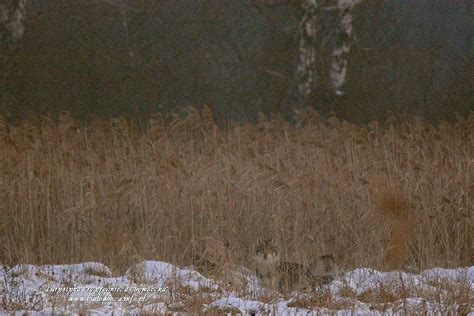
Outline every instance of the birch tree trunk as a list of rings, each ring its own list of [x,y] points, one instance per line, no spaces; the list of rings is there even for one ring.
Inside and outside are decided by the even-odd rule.
[[[297,124],[301,123],[296,112],[304,105],[306,98],[314,89],[316,85],[316,71],[315,66],[317,39],[317,35],[320,30],[320,22],[319,18],[320,10],[320,0],[301,0],[298,6],[302,12],[302,16],[298,28],[298,39],[299,43],[294,74],[289,86],[287,97],[283,100],[282,109],[287,118]]]
[[[317,82],[315,64],[315,52],[317,44],[316,39],[317,34],[320,29],[318,17],[320,13],[320,0],[304,0],[302,6],[304,13],[300,23],[299,32],[299,51],[298,62],[296,71],[299,83],[298,90],[301,101],[304,101],[304,98],[311,93]]]
[[[330,82],[337,96],[342,96],[343,94],[342,87],[346,78],[348,61],[347,56],[351,48],[352,32],[352,8],[362,0],[338,0],[337,5],[338,24],[336,30],[336,44],[332,54],[332,63],[330,71]]]
[[[16,43],[20,40],[24,33],[25,28],[23,22],[25,18],[26,8],[26,0],[14,0],[10,1],[2,1],[0,4],[0,115],[9,116],[11,113],[8,106],[14,102],[13,94],[9,93],[8,84],[9,77],[11,76],[12,68],[9,64],[12,49],[15,47]]]
[[[308,95],[315,92],[322,80],[329,80],[328,84],[333,94],[336,98],[333,102],[337,103],[337,97],[344,95],[342,88],[346,78],[348,62],[347,57],[350,50],[352,38],[352,9],[362,0],[339,0],[332,6],[327,6],[323,5],[323,0],[301,0],[300,5],[302,12],[302,17],[300,23],[298,32],[299,44],[299,49],[295,73],[288,95],[285,106],[290,108],[293,113],[304,107],[305,101]],[[317,69],[316,56],[316,52],[322,52],[320,48],[328,33],[333,38],[334,46],[331,52],[329,74],[317,73],[323,70]],[[323,29],[322,19],[329,18],[335,21],[334,29]],[[297,124],[299,119],[292,114],[292,118]]]
[[[0,38],[2,45],[6,48],[10,48],[23,36],[25,28],[24,27],[23,20],[25,19],[26,11],[26,0],[12,0],[5,3],[0,3]]]

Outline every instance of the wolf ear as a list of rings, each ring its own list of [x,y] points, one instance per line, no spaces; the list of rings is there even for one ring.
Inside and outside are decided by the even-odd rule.
[[[261,245],[263,242],[262,238],[260,237],[258,237],[256,241],[256,245]]]

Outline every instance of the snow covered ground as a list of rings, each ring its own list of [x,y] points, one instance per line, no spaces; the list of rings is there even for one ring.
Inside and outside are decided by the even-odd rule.
[[[260,288],[254,274],[244,267],[234,267],[230,272],[233,276],[220,281],[210,279],[191,269],[177,267],[168,263],[156,261],[144,261],[130,268],[121,276],[114,276],[108,267],[100,263],[90,262],[68,265],[47,265],[39,266],[23,264],[0,268],[0,314],[15,311],[21,313],[25,311],[32,314],[67,313],[112,313],[116,314],[165,313],[210,313],[298,315],[327,314],[345,315],[349,314],[370,315],[412,314],[426,312],[434,314],[463,314],[474,315],[474,267],[453,269],[434,268],[415,274],[403,272],[381,272],[367,268],[361,268],[346,273],[328,285],[317,289],[311,293],[291,293],[285,295]]]

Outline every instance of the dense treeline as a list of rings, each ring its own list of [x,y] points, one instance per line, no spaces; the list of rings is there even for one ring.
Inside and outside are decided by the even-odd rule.
[[[151,112],[179,112],[188,106],[210,106],[219,122],[255,120],[260,112],[282,111],[288,116],[292,109],[287,97],[291,93],[298,54],[298,30],[301,12],[297,6],[285,1],[216,0],[184,1],[29,1],[24,21],[25,33],[14,46],[6,45],[3,34],[0,64],[0,110],[7,118],[14,119],[31,112],[56,114],[68,110],[81,117],[128,115],[145,120]],[[327,76],[334,39],[334,14],[321,15],[320,44],[317,48],[318,87],[307,100],[307,104],[323,113],[333,111],[348,119],[363,120],[383,118],[388,112],[420,115],[432,119],[451,118],[456,113],[465,113],[472,109],[472,86],[470,80],[473,76],[468,13],[468,4],[443,1],[431,6],[401,1],[362,3],[356,7],[354,14],[354,36],[344,97],[336,98],[329,87]]]

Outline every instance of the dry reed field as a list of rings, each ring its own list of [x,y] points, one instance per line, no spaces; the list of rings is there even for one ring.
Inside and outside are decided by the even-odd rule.
[[[205,109],[202,115],[190,108],[186,118],[177,117],[168,124],[158,115],[151,119],[147,128],[141,129],[125,118],[82,124],[66,113],[57,120],[46,117],[28,119],[12,126],[0,119],[0,263],[10,265],[18,263],[71,263],[91,260],[103,262],[117,272],[144,259],[162,260],[179,265],[188,265],[197,257],[218,265],[230,263],[250,265],[253,244],[258,237],[276,237],[282,244],[283,258],[304,263],[313,255],[332,254],[343,269],[366,266],[384,270],[399,267],[416,270],[435,266],[454,267],[474,265],[473,185],[474,113],[451,124],[431,125],[419,119],[393,119],[383,124],[374,121],[367,126],[355,125],[332,118],[324,124],[316,113],[301,113],[302,127],[294,127],[279,117],[263,118],[255,125],[236,125],[225,130],[216,125],[209,110]]]

